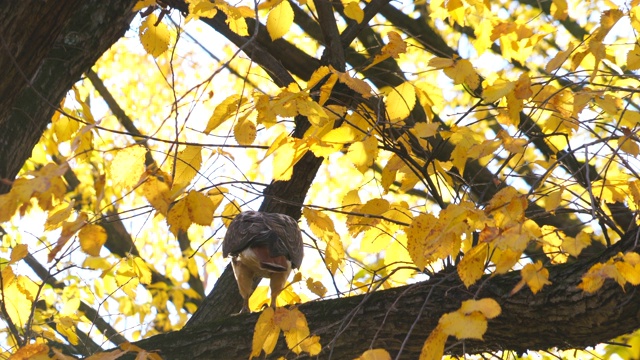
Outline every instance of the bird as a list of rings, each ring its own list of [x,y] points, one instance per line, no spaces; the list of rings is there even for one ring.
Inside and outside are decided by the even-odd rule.
[[[249,312],[248,300],[255,289],[254,278],[270,278],[271,300],[271,306],[274,310],[276,306],[276,299],[284,287],[287,279],[292,270],[300,267],[304,255],[301,231],[296,221],[291,217],[284,214],[253,211],[244,211],[235,216],[229,225],[222,244],[223,258],[231,256],[231,262],[238,288],[243,300],[243,306],[240,313]]]

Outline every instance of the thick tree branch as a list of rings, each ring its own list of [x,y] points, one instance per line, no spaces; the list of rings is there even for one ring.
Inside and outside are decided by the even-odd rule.
[[[345,72],[345,61],[344,50],[340,40],[340,35],[334,15],[335,13],[332,5],[329,0],[316,0],[314,2],[317,11],[321,30],[323,34],[324,43],[326,47],[322,57],[322,61],[329,64],[338,71]]]
[[[551,284],[534,296],[527,288],[513,295],[508,294],[520,280],[519,271],[485,278],[467,290],[454,272],[445,271],[424,282],[358,296],[307,303],[298,307],[305,315],[314,334],[321,336],[321,342],[325,347],[319,358],[326,359],[331,351],[334,359],[355,358],[370,347],[382,347],[390,351],[393,357],[397,355],[403,341],[408,338],[400,358],[418,358],[423,344],[442,314],[457,310],[463,300],[491,297],[501,304],[502,314],[497,318],[489,321],[489,327],[483,341],[457,342],[449,338],[448,349],[451,354],[475,353],[508,349],[520,352],[531,350],[582,348],[595,345],[636,329],[640,321],[640,293],[633,286],[623,289],[612,280],[607,280],[601,290],[593,294],[586,293],[577,287],[583,274],[597,261],[605,261],[618,251],[639,250],[634,247],[639,235],[637,230],[627,234],[624,239],[597,259],[579,261],[549,267]],[[156,349],[170,359],[210,359],[247,357],[251,350],[252,329],[259,314],[235,316],[186,328],[181,331],[155,336],[135,344],[146,349]],[[292,356],[281,339],[272,357]],[[410,326],[419,315],[420,319],[410,334]]]
[[[3,158],[0,162],[0,180],[0,195],[8,191],[13,180],[31,152],[51,118],[60,101],[76,80],[117,40],[124,34],[135,14],[131,10],[137,0],[122,0],[107,2],[96,0],[81,1],[43,2],[23,2],[5,1],[0,6],[0,18],[4,19],[0,26],[0,68],[2,72],[0,94],[11,93],[10,97],[0,96],[0,146],[3,150]]]

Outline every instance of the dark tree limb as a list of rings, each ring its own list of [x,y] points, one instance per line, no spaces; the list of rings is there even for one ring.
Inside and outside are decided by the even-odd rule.
[[[320,335],[324,348],[319,358],[326,359],[331,351],[334,359],[355,358],[371,347],[385,347],[395,358],[406,336],[407,340],[400,358],[413,359],[418,358],[423,344],[442,314],[457,310],[463,300],[491,297],[499,301],[503,314],[491,320],[483,341],[466,341],[462,343],[450,338],[447,346],[451,354],[488,352],[508,349],[518,352],[533,350],[583,348],[601,343],[640,327],[640,293],[636,288],[628,286],[623,289],[612,280],[607,280],[602,289],[591,295],[577,288],[583,274],[598,261],[605,261],[619,251],[638,250],[635,246],[639,234],[637,230],[627,234],[624,239],[597,258],[549,267],[551,284],[534,296],[527,288],[513,295],[508,294],[520,280],[519,271],[493,277],[487,276],[467,290],[454,271],[445,271],[422,283],[351,297],[306,303],[298,306],[307,318],[310,328],[315,335]],[[176,332],[155,336],[135,344],[143,348],[158,351],[169,359],[215,359],[248,357],[251,351],[252,332],[259,313],[227,317],[185,328]],[[281,339],[272,357],[285,356],[289,358],[293,355]],[[411,325],[418,315],[420,319],[407,338]],[[424,311],[419,313],[425,303]]]
[[[65,94],[86,70],[90,68],[103,53],[124,34],[135,14],[131,11],[137,0],[121,0],[106,2],[98,0],[76,1],[5,1],[0,4],[0,46],[0,115],[0,147],[3,151],[0,161],[0,180],[0,194],[8,192],[11,183],[27,159]]]

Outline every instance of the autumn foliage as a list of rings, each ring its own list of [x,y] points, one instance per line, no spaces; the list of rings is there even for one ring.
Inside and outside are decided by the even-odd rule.
[[[308,320],[309,302],[328,307],[339,298],[364,296],[349,318],[331,319],[337,324],[355,322],[370,294],[415,284],[457,281],[467,297],[452,299],[451,310],[440,309],[417,350],[404,347],[415,327],[424,327],[423,310],[416,307],[411,328],[392,333],[370,330],[345,358],[376,359],[405,358],[440,359],[443,355],[470,352],[524,350],[495,343],[469,351],[466,344],[480,344],[492,330],[492,320],[509,317],[509,300],[523,294],[537,300],[563,289],[563,270],[575,264],[584,266],[567,302],[585,295],[635,293],[640,282],[640,254],[635,251],[640,197],[638,70],[640,66],[640,2],[435,0],[402,4],[380,0],[227,2],[220,0],[139,0],[132,11],[139,12],[126,35],[102,56],[67,93],[16,178],[0,178],[11,188],[0,196],[1,276],[2,359],[111,359],[125,354],[159,360],[164,352],[134,342],[189,327],[188,320],[208,303],[207,295],[238,290],[219,288],[228,260],[221,257],[220,244],[232,217],[244,210],[281,211],[298,218],[305,235],[305,261],[278,299],[278,309],[266,308],[268,287],[259,286],[249,302],[253,311],[260,312],[250,329],[253,340],[241,357],[257,359],[269,354],[329,357],[341,331],[332,338]],[[619,337],[630,349],[609,345],[598,348],[600,354],[626,356],[637,349],[637,334],[625,334],[639,326],[603,338],[593,337],[591,346]],[[480,296],[484,285],[517,276],[496,298]],[[554,353],[584,344],[547,343]],[[294,192],[276,189],[286,181]],[[395,342],[375,342],[381,338],[401,339]]]

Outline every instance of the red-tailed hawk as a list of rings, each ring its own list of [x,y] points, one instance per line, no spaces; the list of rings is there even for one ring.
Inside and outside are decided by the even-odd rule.
[[[275,309],[277,297],[284,287],[287,279],[293,268],[299,268],[303,258],[303,244],[301,232],[296,221],[288,215],[253,211],[246,211],[237,215],[230,224],[223,241],[222,249],[224,258],[231,255],[232,259],[232,265],[240,294],[244,300],[241,312],[249,312],[248,301],[254,290],[254,278],[270,278],[271,298],[271,307]]]

